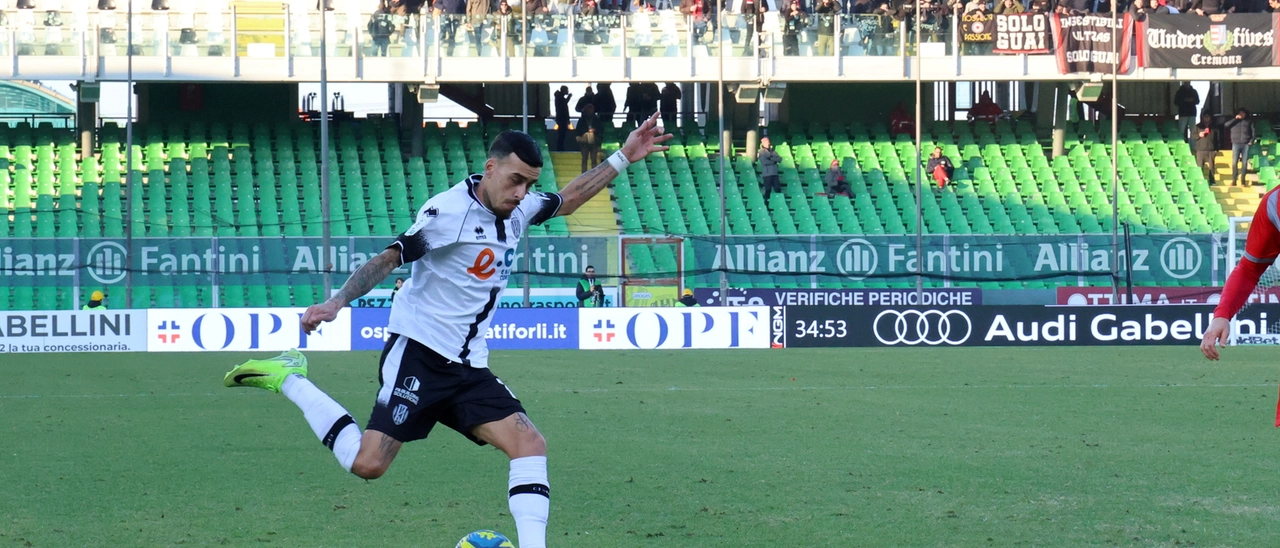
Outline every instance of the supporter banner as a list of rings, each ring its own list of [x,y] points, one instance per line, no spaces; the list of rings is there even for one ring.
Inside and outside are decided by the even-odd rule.
[[[770,348],[770,313],[768,307],[714,308],[625,308],[613,309],[579,308],[579,347],[583,349],[699,349]]]
[[[301,329],[301,317],[305,308],[259,308],[229,309],[151,309],[147,317],[147,350],[154,352],[215,351],[281,351],[293,348],[304,350],[346,351],[351,349],[351,309],[342,309],[334,321],[322,324],[317,331],[309,335]]]
[[[530,288],[530,308],[574,308],[578,306],[575,288],[567,285],[561,288]],[[390,308],[392,304],[391,289],[376,289],[352,302],[354,308]],[[523,287],[514,287],[522,282],[518,275],[503,293],[498,302],[498,308],[524,308]],[[617,287],[606,285],[603,289],[605,295],[604,306],[609,307],[617,306]],[[566,278],[564,284],[574,284],[577,280]]]
[[[498,350],[576,349],[578,344],[578,315],[576,310],[498,309],[485,336],[490,350]],[[353,309],[351,313],[350,336],[352,350],[382,350],[390,335],[386,329],[390,315],[390,309]]]
[[[1155,304],[1206,304],[1217,305],[1221,296],[1221,286],[1215,287],[1132,287],[1132,303],[1148,305]],[[1113,300],[1111,287],[1057,287],[1057,305],[1101,305],[1128,304],[1129,298],[1125,289],[1121,288],[1118,296]],[[1267,288],[1261,295],[1257,292],[1250,295],[1248,302],[1252,303],[1263,302],[1270,304],[1280,304],[1280,288]]]
[[[992,16],[988,14],[970,13],[966,13],[961,16],[961,39],[965,42],[993,42],[993,33]]]
[[[786,307],[781,323],[785,327],[782,344],[789,347],[976,346],[1175,345],[1197,345],[1212,319],[1212,306],[1184,305],[1178,306],[1053,307],[1035,306],[905,307],[854,308],[846,307]],[[1269,334],[1267,324],[1280,316],[1280,307],[1267,305],[1246,308],[1237,318],[1235,334],[1246,338]]]
[[[1042,13],[1022,13],[1024,14],[1001,15],[995,15],[995,38],[994,53],[1001,54],[1045,54],[1049,52],[1049,42],[1050,32],[1049,15]]]
[[[926,274],[960,283],[966,280],[1039,280],[1077,284],[1081,276],[1095,275],[1109,280],[1113,259],[1110,235],[1024,236],[958,235],[924,237],[922,258],[917,256],[915,235],[871,236],[760,236],[727,238],[727,247],[722,247],[716,239],[692,240],[693,265],[698,273],[688,286],[714,287],[719,285],[719,268],[750,279],[773,281],[772,276],[784,277],[787,282],[813,285],[835,278],[867,282],[911,275],[919,265]],[[1218,270],[1220,249],[1212,234],[1132,236],[1132,268],[1135,285],[1178,284],[1217,285],[1222,281]],[[1120,256],[1122,270],[1126,261],[1123,251]]]
[[[726,306],[882,306],[886,305],[965,306],[982,304],[982,290],[970,288],[939,289],[927,288],[918,293],[913,289],[752,289],[730,288],[725,299]],[[719,306],[721,302],[719,288],[694,288],[695,299],[703,306]]]
[[[1054,14],[1052,29],[1060,72],[1064,74],[1077,73],[1109,73],[1116,71],[1123,74],[1128,72],[1133,38],[1131,15],[1126,14],[1115,22],[1120,28],[1114,28],[1112,16],[1108,14],[1084,15],[1070,15]],[[1120,40],[1119,44],[1112,44],[1113,32]]]
[[[101,311],[9,311],[0,313],[0,353],[108,352],[135,352],[147,350],[147,310],[105,310]]]
[[[1248,13],[1192,17],[1184,15],[1154,14],[1148,16],[1143,34],[1142,51],[1145,66],[1160,68],[1272,67],[1277,62],[1274,14]]]

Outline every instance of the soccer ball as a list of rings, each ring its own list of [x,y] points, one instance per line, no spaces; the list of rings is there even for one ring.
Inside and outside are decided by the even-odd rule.
[[[487,530],[481,530],[470,533],[460,540],[455,548],[515,548],[515,545],[505,536],[495,531]]]

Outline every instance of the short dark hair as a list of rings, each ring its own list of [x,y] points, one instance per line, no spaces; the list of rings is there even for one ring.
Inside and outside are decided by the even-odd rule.
[[[588,265],[584,268],[587,270],[593,270],[596,268],[592,265]]]
[[[504,158],[514,153],[521,161],[532,167],[541,168],[543,164],[542,154],[537,144],[529,134],[520,131],[510,130],[505,130],[494,139],[489,149],[488,157],[497,159]]]
[[[1238,108],[1237,114],[1242,114],[1246,116],[1249,116],[1250,114],[1248,110],[1244,108],[1240,108],[1239,110]]]

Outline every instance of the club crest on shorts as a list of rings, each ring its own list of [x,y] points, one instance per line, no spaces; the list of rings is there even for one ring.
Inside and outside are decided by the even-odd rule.
[[[393,421],[395,425],[400,425],[404,423],[408,415],[408,410],[407,406],[399,403],[393,411]]]

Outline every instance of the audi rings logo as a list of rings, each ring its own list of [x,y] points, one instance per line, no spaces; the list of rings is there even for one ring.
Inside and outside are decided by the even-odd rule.
[[[972,333],[972,324],[970,319],[963,311],[957,310],[942,311],[936,310],[884,310],[875,317],[873,324],[873,332],[878,341],[885,345],[937,345],[941,344],[960,345],[967,341]]]

